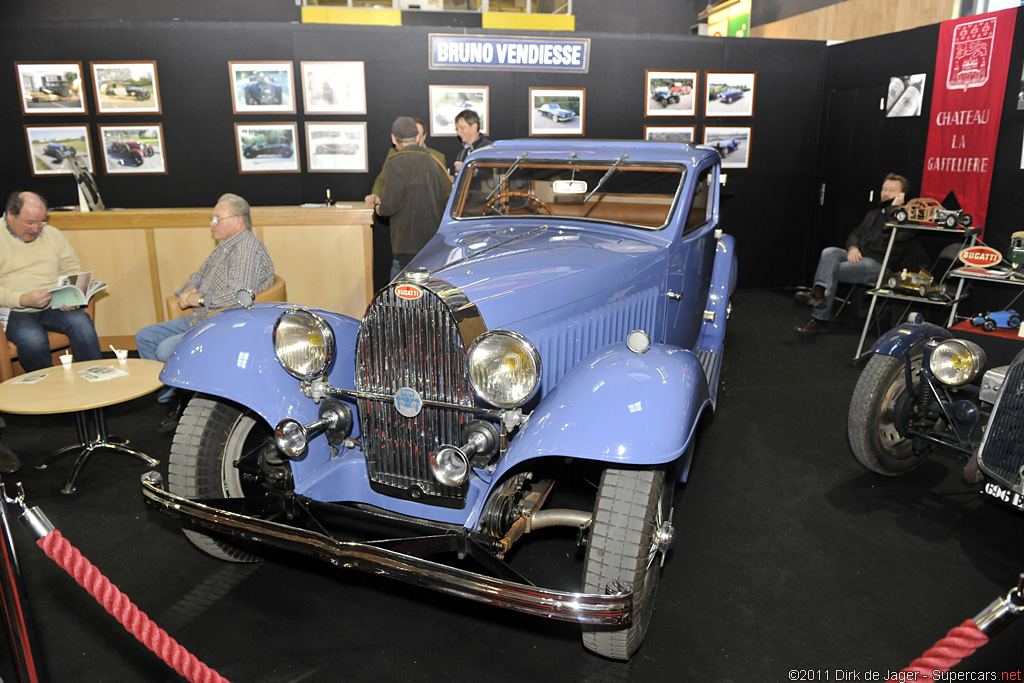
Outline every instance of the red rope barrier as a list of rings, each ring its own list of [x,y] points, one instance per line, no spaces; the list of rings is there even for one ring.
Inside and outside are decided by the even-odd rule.
[[[903,672],[915,672],[919,674],[930,674],[934,671],[940,671],[945,672],[973,653],[980,647],[988,642],[989,637],[980,631],[973,620],[969,619],[962,624],[950,630],[946,636],[929,649],[919,658],[913,661]],[[896,682],[907,679],[894,677],[888,679],[887,683]],[[916,680],[929,680],[919,675]]]
[[[56,530],[52,530],[36,542],[55,563],[66,571],[133,635],[176,671],[193,683],[230,683],[214,670],[201,662],[154,623],[138,608]]]

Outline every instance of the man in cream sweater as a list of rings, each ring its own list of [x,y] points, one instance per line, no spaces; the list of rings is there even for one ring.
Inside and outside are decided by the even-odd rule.
[[[7,338],[18,347],[18,360],[27,373],[52,365],[47,330],[62,333],[69,337],[75,361],[97,360],[101,357],[99,342],[91,319],[83,309],[66,307],[51,309],[49,288],[55,287],[59,276],[81,272],[82,268],[76,255],[64,236],[55,228],[46,224],[48,209],[43,197],[31,192],[15,192],[8,199],[0,236],[0,305],[11,309],[6,329]],[[16,456],[0,447],[0,472],[16,470]]]

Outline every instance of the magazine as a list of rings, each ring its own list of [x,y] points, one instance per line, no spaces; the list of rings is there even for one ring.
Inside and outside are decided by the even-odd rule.
[[[106,288],[106,284],[102,281],[92,279],[92,271],[60,276],[55,287],[47,290],[51,295],[50,308],[59,308],[63,306],[75,307],[86,305],[96,292]]]

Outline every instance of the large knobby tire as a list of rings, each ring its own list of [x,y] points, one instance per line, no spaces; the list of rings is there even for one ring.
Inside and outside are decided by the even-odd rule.
[[[624,627],[583,626],[583,644],[589,650],[612,659],[627,660],[643,642],[650,621],[661,568],[661,553],[662,529],[666,523],[671,523],[672,481],[666,483],[664,470],[638,470],[606,469],[601,477],[584,564],[583,591],[590,593],[605,593],[610,584],[617,582],[624,587],[633,589],[633,615],[631,623]]]
[[[196,395],[190,400],[181,417],[171,445],[168,469],[168,491],[190,499],[217,498],[239,498],[260,490],[245,483],[234,463],[243,455],[258,447],[270,433],[269,427],[257,417],[233,405],[208,396]],[[255,562],[264,559],[261,554],[222,539],[186,529],[185,534],[195,546],[214,557],[235,562]]]
[[[925,453],[914,453],[912,441],[899,433],[895,423],[896,411],[906,392],[904,359],[876,353],[868,362],[859,379],[852,397],[848,418],[848,436],[851,447],[857,460],[868,469],[883,475],[894,476],[911,471],[923,462]],[[923,354],[920,344],[910,350],[911,370],[914,387],[919,383]]]

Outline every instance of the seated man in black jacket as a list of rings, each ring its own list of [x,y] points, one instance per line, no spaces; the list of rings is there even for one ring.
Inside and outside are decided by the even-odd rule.
[[[900,193],[905,197],[909,190],[909,181],[903,176],[889,173],[885,178],[880,195],[881,204],[867,213],[862,221],[847,239],[845,248],[827,247],[822,252],[814,278],[813,289],[796,293],[797,302],[812,307],[811,320],[795,329],[800,334],[817,334],[829,331],[829,321],[838,283],[876,283],[891,233],[883,228],[886,221],[885,210]],[[902,230],[897,232],[890,256],[890,263],[899,263],[912,245],[916,231]]]

